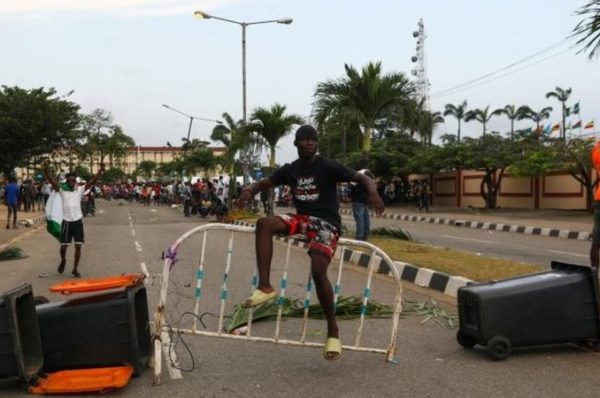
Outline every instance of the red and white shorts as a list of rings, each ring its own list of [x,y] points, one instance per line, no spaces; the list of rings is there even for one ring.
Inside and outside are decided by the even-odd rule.
[[[285,235],[289,235],[302,234],[307,236],[309,243],[309,254],[316,252],[326,256],[330,261],[333,256],[340,235],[337,228],[323,219],[314,216],[290,214],[281,214],[277,215],[287,226],[287,231]]]

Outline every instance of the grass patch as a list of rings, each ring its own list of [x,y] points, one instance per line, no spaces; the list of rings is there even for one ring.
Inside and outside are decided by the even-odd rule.
[[[493,280],[545,271],[546,267],[541,265],[527,264],[510,260],[479,256],[471,253],[442,248],[420,243],[389,238],[373,237],[369,241],[383,250],[394,260],[406,262],[416,266],[429,268],[449,274],[462,276],[475,281],[486,281]]]

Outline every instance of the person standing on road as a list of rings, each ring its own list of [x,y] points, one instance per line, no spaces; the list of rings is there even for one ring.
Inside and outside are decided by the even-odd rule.
[[[593,224],[592,241],[590,251],[590,262],[592,267],[598,269],[600,260],[600,186],[596,188],[594,197],[593,210]],[[600,141],[598,141],[592,150],[591,155],[593,166],[597,173],[600,173]]]
[[[341,346],[338,327],[335,318],[333,290],[327,276],[327,269],[335,250],[341,228],[341,221],[337,196],[337,183],[355,181],[366,187],[370,201],[378,215],[384,211],[384,202],[377,193],[375,183],[368,177],[344,166],[339,163],[317,155],[318,137],[316,129],[309,125],[303,125],[296,131],[294,144],[298,152],[298,159],[281,167],[268,177],[244,187],[236,203],[239,208],[250,203],[258,192],[280,185],[287,185],[291,187],[297,214],[285,214],[269,216],[259,219],[256,228],[255,248],[259,279],[257,288],[243,305],[253,307],[275,298],[277,294],[270,282],[270,270],[273,251],[272,237],[277,234],[284,235],[305,234],[309,241],[308,253],[311,259],[311,271],[317,294],[327,320],[327,337],[324,353],[325,359],[330,360],[338,359],[341,355]]]
[[[370,230],[369,198],[369,194],[363,185],[355,182],[351,182],[350,199],[351,197],[353,215],[356,225],[356,230],[355,239],[366,241],[368,237]],[[361,168],[358,173],[363,174],[372,179],[374,179],[374,175],[366,168]],[[363,164],[360,166],[367,166]]]
[[[4,197],[8,212],[7,218],[6,229],[10,229],[10,220],[12,214],[13,224],[13,229],[17,229],[17,211],[19,203],[20,188],[14,176],[9,176],[9,183],[5,186]]]
[[[90,181],[81,186],[77,184],[77,178],[76,174],[71,172],[66,174],[66,182],[59,185],[57,180],[50,176],[48,169],[48,164],[46,164],[43,170],[45,177],[52,185],[55,191],[59,193],[62,201],[63,215],[63,219],[61,229],[60,241],[61,245],[60,250],[61,261],[58,267],[58,273],[63,274],[66,264],[66,254],[69,244],[74,240],[75,245],[74,264],[71,276],[77,278],[82,277],[78,270],[81,253],[81,248],[84,242],[84,234],[83,215],[81,206],[81,202],[85,191],[92,187],[104,172],[104,164],[100,164],[100,168]]]

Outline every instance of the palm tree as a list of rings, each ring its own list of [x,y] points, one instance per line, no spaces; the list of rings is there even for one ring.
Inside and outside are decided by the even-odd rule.
[[[466,113],[464,119],[466,123],[473,120],[479,121],[483,126],[483,136],[487,135],[486,134],[486,125],[491,119],[494,115],[494,112],[490,113],[489,110],[490,106],[489,105],[482,109],[476,109],[470,110]]]
[[[581,15],[586,17],[577,24],[573,31],[572,36],[579,37],[577,44],[582,46],[580,52],[589,51],[588,56],[590,60],[599,54],[600,48],[600,0],[591,0],[586,4],[584,5],[575,12],[576,15]]]
[[[445,110],[442,116],[446,116],[450,115],[456,118],[458,122],[457,138],[457,142],[460,142],[461,132],[461,122],[465,116],[466,112],[467,105],[467,101],[465,99],[462,103],[458,105],[448,104],[445,105]]]
[[[208,141],[204,141],[196,138],[189,140],[184,137],[182,138],[183,144],[181,148],[184,152],[184,156],[189,151],[194,151],[194,150],[207,147],[209,143]]]
[[[541,125],[542,121],[549,118],[550,114],[553,109],[552,107],[545,107],[540,110],[537,112],[528,107],[527,108],[528,118],[535,122],[536,124],[536,131],[538,132],[538,136],[542,129],[541,130]]]
[[[561,132],[561,136],[565,141],[566,137],[565,123],[566,119],[566,106],[565,104],[572,92],[571,87],[566,90],[559,87],[556,87],[555,91],[553,91],[546,93],[546,98],[550,98],[553,97],[557,99],[561,103],[562,107],[562,117]]]
[[[346,77],[335,80],[329,80],[318,84],[314,95],[313,114],[317,120],[322,119],[336,112],[342,114],[351,120],[359,123],[363,134],[362,145],[362,151],[367,155],[371,149],[371,135],[375,123],[388,108],[406,103],[414,90],[413,83],[402,73],[396,73],[382,74],[381,62],[374,63],[370,62],[360,72],[350,65],[344,64]]]
[[[135,142],[133,138],[125,134],[120,126],[116,125],[113,128],[112,134],[109,136],[104,144],[109,157],[109,164],[111,168],[114,166],[114,161],[116,157],[118,159],[124,156],[127,152],[127,148],[135,146]]]
[[[276,165],[275,159],[277,143],[284,137],[291,132],[292,126],[304,123],[303,118],[298,115],[293,114],[285,116],[286,106],[275,103],[270,109],[260,107],[256,108],[252,114],[250,119],[252,124],[251,129],[256,132],[263,142],[263,144],[269,151],[269,166],[272,170]]]
[[[444,118],[440,112],[435,112],[425,111],[420,115],[420,119],[418,125],[418,130],[422,140],[425,145],[431,146],[433,132],[435,125],[440,123],[444,123]]]
[[[263,145],[270,151],[269,158],[269,166],[272,171],[275,167],[276,161],[276,147],[278,142],[284,137],[291,132],[293,126],[304,123],[303,118],[298,115],[292,114],[285,115],[286,106],[275,103],[270,109],[259,107],[255,109],[251,116],[251,127],[263,141]],[[273,202],[272,193],[269,191],[269,215],[273,215]]]
[[[205,146],[203,147],[198,147],[191,151],[186,154],[183,158],[183,163],[187,172],[191,174],[195,174],[199,170],[204,170],[205,177],[209,178],[209,171],[215,167],[216,161],[215,157],[211,149],[210,149]]]
[[[492,114],[497,115],[505,114],[509,119],[511,124],[510,131],[510,137],[512,141],[514,137],[514,124],[515,120],[520,120],[525,119],[529,117],[529,111],[530,109],[526,106],[521,106],[517,108],[513,105],[508,104],[503,108],[496,109]]]
[[[219,124],[214,127],[210,137],[211,140],[220,142],[227,148],[224,154],[220,156],[220,160],[224,169],[228,171],[230,178],[233,178],[235,161],[235,157],[242,151],[255,144],[253,135],[248,133],[244,127],[244,124],[242,120],[235,121],[229,114],[225,112],[221,115],[225,123],[223,124]]]
[[[151,179],[154,171],[157,167],[157,163],[153,161],[149,160],[145,160],[141,162],[140,162],[137,168],[138,173],[142,175],[144,177],[148,179]]]

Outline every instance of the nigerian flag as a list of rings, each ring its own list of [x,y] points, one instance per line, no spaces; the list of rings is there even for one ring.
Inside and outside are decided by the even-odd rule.
[[[60,240],[60,235],[63,216],[62,201],[61,197],[56,191],[52,191],[49,197],[45,208],[47,223],[47,231],[58,240]]]

